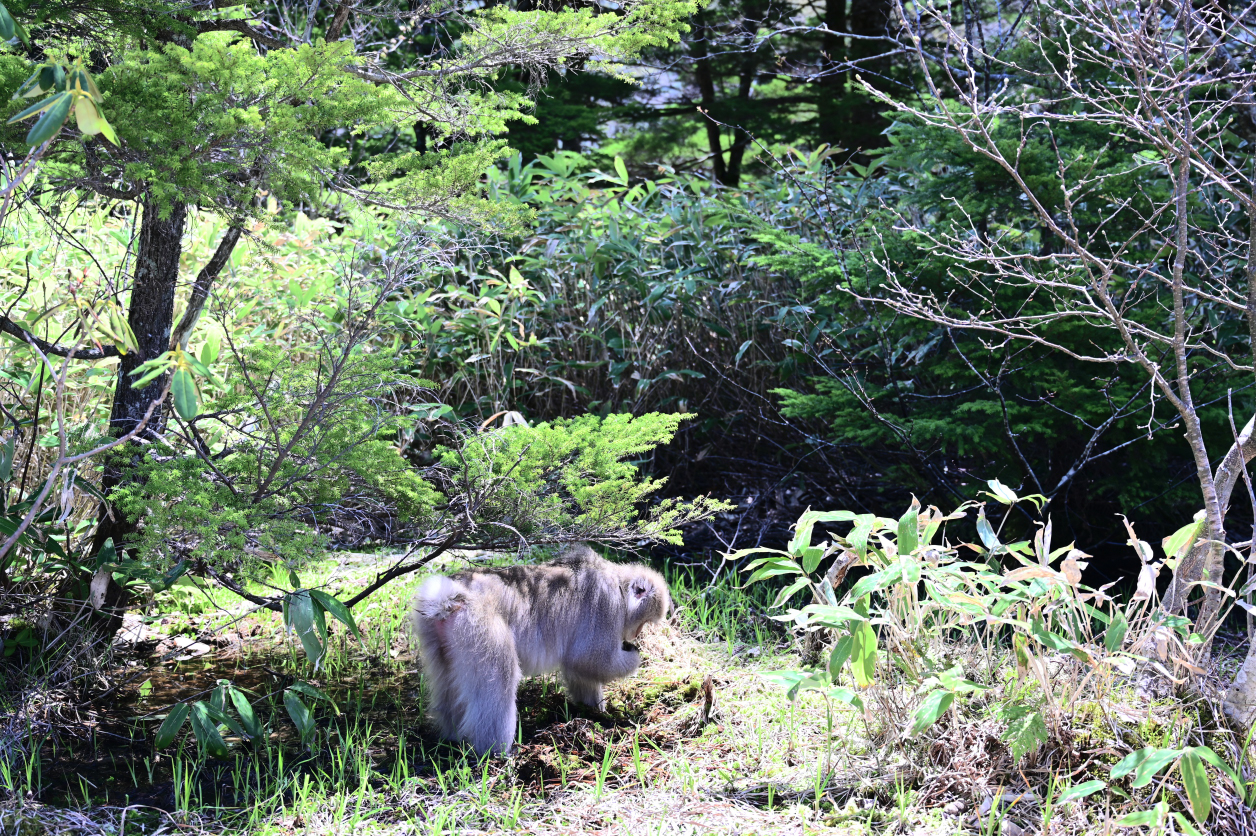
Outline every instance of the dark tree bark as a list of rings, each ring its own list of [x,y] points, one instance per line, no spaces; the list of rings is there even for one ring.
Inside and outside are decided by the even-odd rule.
[[[165,387],[164,375],[141,388],[133,387],[131,373],[144,362],[169,351],[183,234],[186,220],[186,205],[178,202],[170,206],[165,216],[153,200],[149,198],[144,201],[135,271],[128,313],[128,322],[140,349],[121,356],[110,421],[111,430],[120,435],[131,431],[142,421],[151,403],[161,395]],[[92,610],[91,629],[104,638],[111,637],[119,629],[130,596],[106,571],[91,579],[88,602]],[[122,552],[135,526],[103,503],[92,545],[92,554],[96,555],[109,539]],[[102,488],[106,497],[127,479],[127,471],[138,461],[139,447],[128,443],[107,457],[102,478]],[[160,405],[152,412],[145,434],[162,427],[164,405]]]
[[[891,9],[891,0],[850,0],[848,24],[852,35],[863,36],[851,39],[849,55],[856,74],[873,86],[882,89],[886,86],[886,77],[890,68],[890,59],[875,57],[889,51],[890,43],[886,39]],[[884,106],[862,94],[859,106],[852,109],[847,133],[854,147],[863,149],[884,145],[881,135],[887,124],[879,112]]]
[[[842,102],[846,94],[847,75],[846,71],[834,71],[822,77],[819,82],[820,94],[817,100],[819,139],[831,145],[841,145],[845,135]],[[826,0],[825,27],[830,33],[824,35],[822,48],[825,60],[832,67],[839,67],[847,60],[846,39],[830,32],[847,32],[846,0]]]
[[[704,117],[709,149],[711,154],[714,179],[724,185],[728,176],[724,157],[721,125],[713,116],[712,111],[717,105],[715,92],[713,67],[709,54],[709,41],[716,31],[700,22],[702,16],[695,16],[693,48],[695,79],[698,87],[701,102],[700,107]]]
[[[110,420],[111,429],[120,434],[130,432],[142,419],[149,405],[164,389],[164,378],[157,378],[141,389],[133,388],[131,373],[143,363],[159,356],[169,350],[182,241],[186,217],[186,205],[179,203],[171,205],[165,218],[150,198],[144,202],[135,272],[128,312],[128,322],[137,340],[139,352],[129,352],[121,358]],[[162,426],[162,411],[160,407],[149,421],[153,430]]]

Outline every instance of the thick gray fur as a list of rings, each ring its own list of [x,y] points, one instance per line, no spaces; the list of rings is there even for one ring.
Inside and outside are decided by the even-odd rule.
[[[603,684],[632,674],[642,661],[634,641],[645,624],[662,620],[671,607],[665,579],[647,566],[609,563],[586,546],[569,547],[560,558],[545,564],[471,570],[426,578],[412,604],[413,635],[418,639],[432,714],[444,738],[467,741],[479,752],[509,753],[516,735],[516,690],[522,677],[561,671],[570,700],[604,709]]]

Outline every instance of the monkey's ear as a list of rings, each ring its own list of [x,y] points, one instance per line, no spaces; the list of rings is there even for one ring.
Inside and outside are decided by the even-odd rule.
[[[634,599],[640,601],[649,595],[652,591],[652,586],[645,578],[639,578],[632,581],[630,587]]]

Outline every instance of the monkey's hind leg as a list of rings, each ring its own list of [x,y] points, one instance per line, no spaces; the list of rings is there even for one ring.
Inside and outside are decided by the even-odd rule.
[[[461,635],[454,668],[451,672],[464,708],[456,736],[470,743],[478,753],[508,753],[515,742],[517,714],[517,689],[522,676],[513,635],[507,623],[500,616],[475,613],[475,630]]]

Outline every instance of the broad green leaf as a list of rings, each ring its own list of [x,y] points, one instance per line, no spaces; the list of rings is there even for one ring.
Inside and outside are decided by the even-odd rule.
[[[151,360],[146,361],[129,373],[134,377],[139,376],[131,384],[132,388],[140,389],[146,386],[169,369],[172,360],[170,352],[166,352]]]
[[[332,618],[338,621],[349,629],[349,633],[352,633],[355,639],[362,642],[362,634],[358,630],[358,625],[353,619],[353,613],[350,613],[349,608],[323,590],[317,589],[310,589],[310,595],[314,600],[323,605],[323,609],[332,614]]]
[[[224,711],[227,703],[227,691],[230,686],[230,682],[224,679],[219,679],[216,687],[211,693],[209,703],[211,706],[219,711]]]
[[[858,600],[875,591],[881,590],[896,583],[901,579],[903,566],[902,561],[897,561],[886,568],[860,579],[847,595],[850,600]]]
[[[804,572],[808,575],[814,573],[824,555],[825,551],[822,547],[816,546],[810,546],[803,550],[802,559],[802,564]]]
[[[805,577],[800,577],[788,586],[779,591],[772,605],[772,608],[777,608],[782,606],[799,591],[809,586],[809,580]]]
[[[73,98],[72,94],[65,92],[52,97],[50,106],[46,109],[27,134],[25,141],[28,146],[35,147],[40,146],[56,135],[61,129],[68,116]]]
[[[1061,804],[1087,797],[1095,793],[1107,789],[1107,784],[1100,780],[1092,780],[1082,784],[1074,786],[1062,792],[1057,798],[1055,804]]]
[[[207,366],[209,366],[216,362],[220,352],[220,346],[221,338],[217,332],[213,331],[206,334],[204,345],[202,345],[200,357],[201,362]]]
[[[614,160],[614,166],[617,173],[624,185],[627,185],[628,181],[628,172],[625,164],[622,158],[617,155]]]
[[[171,380],[171,395],[176,410],[183,419],[189,421],[197,416],[197,398],[195,382],[190,370],[181,367],[176,369]]]
[[[1009,506],[1015,504],[1018,500],[1017,494],[1010,488],[997,479],[991,479],[987,483],[991,490],[988,495],[1005,505]]]
[[[207,705],[207,715],[217,724],[226,726],[240,738],[248,738],[249,736],[239,722],[227,715],[224,710],[221,710],[212,705]]]
[[[17,40],[16,23],[6,8],[0,3],[0,40],[14,44]]]
[[[849,521],[857,517],[851,512],[846,511],[826,512],[813,511],[808,509],[799,518],[794,527],[794,535],[785,548],[790,555],[798,556],[811,546],[811,540],[814,527],[817,523]]]
[[[1198,754],[1192,749],[1188,749],[1182,755],[1179,761],[1179,769],[1195,820],[1202,823],[1206,821],[1211,811],[1211,791],[1206,769]]]
[[[18,434],[15,427],[15,430],[7,439],[0,454],[0,483],[7,482],[11,479],[12,471],[12,465],[14,460],[16,439]]]
[[[877,639],[876,634],[871,624],[865,621],[860,623],[852,633],[852,646],[850,658],[852,671],[857,685],[861,688],[866,688],[874,682],[877,653]]]
[[[211,706],[204,702],[199,701],[191,705],[191,716],[193,732],[199,743],[212,755],[220,757],[227,755],[227,746],[217,728],[217,724],[211,715]]]
[[[1147,785],[1163,770],[1179,758],[1183,750],[1173,749],[1152,749],[1148,755],[1136,766],[1132,787],[1137,788]]]
[[[1120,827],[1132,827],[1162,824],[1168,818],[1168,808],[1167,803],[1162,801],[1150,810],[1136,812],[1126,815],[1114,823]]]
[[[955,695],[947,690],[937,689],[926,696],[913,714],[913,720],[908,733],[908,737],[913,737],[931,726],[947,711],[954,701]]]
[[[792,563],[786,564],[774,564],[762,567],[754,572],[746,582],[746,586],[774,577],[785,575],[797,575],[802,574],[802,568]]]
[[[854,640],[851,635],[844,635],[836,642],[830,656],[828,667],[830,677],[834,683],[838,681],[841,668],[850,657],[853,648]]]
[[[988,690],[987,687],[965,679],[963,669],[960,665],[956,665],[938,674],[938,679],[944,688],[955,693],[967,693]]]
[[[1183,814],[1175,812],[1173,816],[1185,836],[1203,836],[1201,833]]]
[[[912,504],[904,515],[899,519],[897,529],[897,542],[899,553],[903,555],[909,555],[919,547],[919,530],[918,523],[920,506],[918,501],[913,498]]]
[[[1125,757],[1111,768],[1110,773],[1111,778],[1115,780],[1123,777],[1131,773],[1157,750],[1153,748],[1144,748],[1131,753]]]
[[[989,523],[985,515],[984,508],[979,508],[976,525],[979,536],[986,548],[995,553],[1001,549],[1001,544]]]
[[[1210,748],[1206,746],[1196,746],[1192,751],[1203,760],[1217,768],[1231,780],[1238,791],[1243,792],[1244,784],[1237,772],[1229,764],[1224,761]]]
[[[284,691],[284,703],[288,714],[297,728],[302,740],[306,740],[314,728],[316,724],[310,711],[291,688]]]
[[[1128,629],[1128,622],[1123,610],[1117,608],[1104,635],[1104,646],[1110,652],[1118,652],[1123,645],[1123,641]]]
[[[854,516],[854,526],[846,539],[857,556],[861,560],[866,560],[868,540],[876,523],[876,517],[871,514]]]
[[[857,693],[850,689],[842,687],[837,687],[829,690],[827,693],[830,699],[851,705],[861,710],[864,708],[861,697]]]
[[[287,607],[287,625],[295,631],[310,661],[317,668],[323,656],[324,648],[318,638],[315,622],[314,603],[308,590],[298,590],[285,596]]]
[[[297,680],[287,687],[291,690],[309,697],[315,699],[321,700],[329,703],[334,710],[339,714],[339,709],[331,698],[321,690],[303,681]]]
[[[1172,560],[1180,559],[1189,551],[1202,531],[1205,521],[1201,514],[1197,519],[1179,529],[1174,533],[1163,539],[1162,546],[1167,559]]]
[[[238,688],[232,686],[229,691],[232,703],[249,738],[256,740],[261,739],[263,735],[263,727],[245,693]]]
[[[181,703],[172,707],[157,732],[154,743],[155,748],[159,750],[171,745],[188,717],[189,711],[189,704]]]
[[[31,105],[22,111],[7,120],[7,124],[13,124],[35,115],[44,113],[57,104],[63,98],[69,99],[69,94],[60,94],[51,96]]]

